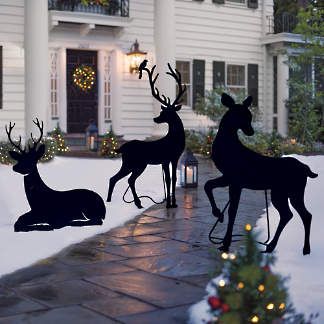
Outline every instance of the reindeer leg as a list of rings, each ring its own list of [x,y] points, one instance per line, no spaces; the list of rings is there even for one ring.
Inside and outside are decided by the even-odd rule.
[[[280,191],[272,190],[271,195],[271,199],[274,206],[278,211],[280,215],[280,220],[275,234],[272,240],[267,246],[265,252],[267,253],[271,253],[275,248],[277,244],[282,231],[286,225],[290,220],[293,216],[293,215],[289,207],[288,200],[288,196],[287,194]]]
[[[141,203],[140,199],[139,199],[135,189],[135,182],[139,175],[140,176],[142,174],[146,167],[145,165],[144,167],[135,169],[133,170],[131,175],[128,181],[130,187],[134,198],[134,202],[137,207],[139,208],[143,208],[143,206],[141,204]]]
[[[309,254],[310,254],[310,232],[311,226],[312,216],[306,208],[304,202],[304,188],[300,191],[295,193],[290,197],[290,201],[292,205],[296,210],[299,214],[303,222],[305,233],[303,252],[304,255]]]
[[[224,216],[216,205],[212,190],[218,187],[225,187],[229,185],[229,184],[225,177],[223,176],[222,176],[217,178],[209,180],[205,183],[204,189],[209,200],[212,208],[212,213],[215,217],[219,218],[219,220],[222,224]]]
[[[230,244],[231,246],[233,228],[236,216],[241,194],[242,189],[239,187],[235,187],[230,185],[229,188],[230,203],[228,212],[229,220],[226,233],[224,238],[223,241],[223,246],[220,247],[219,250],[227,252],[229,249]]]
[[[172,193],[171,200],[172,198],[171,206],[172,208],[176,208],[177,207],[176,200],[175,192],[177,179],[177,172],[176,174],[177,168],[177,162],[179,161],[172,161]]]
[[[132,171],[126,167],[123,165],[122,165],[120,170],[112,177],[110,178],[109,185],[107,200],[107,202],[109,202],[111,201],[111,197],[116,183],[121,179],[126,176]]]
[[[163,163],[162,166],[165,176],[165,180],[167,193],[166,202],[166,208],[170,208],[172,207],[171,204],[170,190],[171,180],[170,176],[169,163]]]
[[[48,231],[53,229],[51,226],[47,225],[39,224],[42,223],[46,223],[47,221],[43,219],[40,218],[36,213],[31,210],[31,211],[28,212],[20,216],[14,225],[14,231],[17,232],[25,232],[37,230],[41,230],[40,231],[44,230]]]

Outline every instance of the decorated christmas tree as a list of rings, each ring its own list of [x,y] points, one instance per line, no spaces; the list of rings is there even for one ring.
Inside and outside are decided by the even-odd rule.
[[[118,142],[115,136],[112,131],[108,131],[104,136],[101,143],[100,151],[100,155],[106,157],[112,158],[117,157],[118,153],[114,150],[116,150],[118,146]]]
[[[276,324],[283,323],[312,323],[309,321],[305,321],[303,315],[296,314],[291,304],[289,304],[288,291],[285,285],[286,278],[278,274],[272,272],[271,266],[274,264],[275,260],[273,256],[269,256],[260,252],[258,244],[255,239],[255,235],[251,230],[251,225],[247,224],[245,228],[247,234],[245,238],[245,246],[238,254],[226,253],[222,253],[222,259],[224,259],[224,265],[221,274],[216,278],[212,280],[208,287],[209,294],[208,301],[212,317],[208,324],[235,324],[258,323]]]
[[[68,151],[69,151],[69,149],[65,142],[62,131],[60,128],[59,124],[57,124],[57,125],[54,129],[50,134],[54,139],[56,141],[57,149],[57,155],[62,154]]]

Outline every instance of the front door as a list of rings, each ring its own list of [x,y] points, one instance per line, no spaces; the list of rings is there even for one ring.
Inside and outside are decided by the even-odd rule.
[[[87,126],[92,118],[95,122],[98,126],[98,102],[97,79],[97,51],[79,50],[67,50],[67,133],[84,133]]]

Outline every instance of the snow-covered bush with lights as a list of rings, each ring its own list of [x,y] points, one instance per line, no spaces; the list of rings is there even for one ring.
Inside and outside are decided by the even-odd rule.
[[[192,306],[190,310],[190,324],[204,323],[213,324],[231,324],[264,323],[270,324],[275,323],[295,323],[293,324],[311,323],[311,319],[305,321],[303,314],[297,314],[289,301],[288,291],[285,285],[287,279],[276,273],[273,273],[271,267],[275,261],[274,257],[261,253],[255,238],[255,234],[251,231],[251,225],[247,224],[245,227],[246,233],[244,246],[237,254],[229,253],[222,253],[222,258],[224,262],[221,274],[210,281],[206,289],[208,294],[204,300]]]

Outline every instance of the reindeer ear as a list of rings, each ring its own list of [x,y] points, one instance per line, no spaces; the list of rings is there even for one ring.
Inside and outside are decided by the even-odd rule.
[[[168,107],[166,107],[162,105],[160,106],[162,111],[166,109]]]
[[[227,107],[230,108],[232,108],[235,104],[235,102],[232,97],[228,95],[225,93],[223,93],[221,99],[222,104]]]
[[[174,109],[176,110],[174,111],[179,111],[181,109],[182,105],[176,105]]]
[[[21,154],[14,151],[9,151],[8,153],[12,159],[16,160],[17,161],[21,158]]]
[[[39,148],[37,150],[37,157],[40,158],[44,155],[45,151],[45,144],[40,144]]]
[[[251,106],[253,100],[252,96],[248,96],[243,102],[243,105],[247,108]]]

